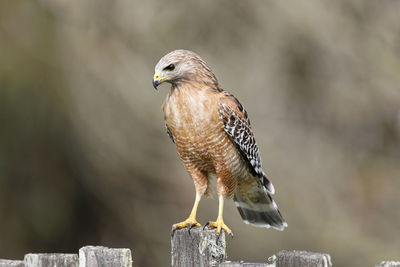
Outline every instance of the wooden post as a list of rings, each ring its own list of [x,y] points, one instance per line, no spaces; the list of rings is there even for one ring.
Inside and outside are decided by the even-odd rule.
[[[0,259],[0,267],[24,267],[24,261],[18,260],[12,260]]]
[[[26,254],[24,258],[24,266],[27,267],[51,267],[55,266],[60,267],[78,267],[78,255],[76,254]]]
[[[327,267],[332,266],[331,258],[329,254],[315,253],[303,251],[281,251],[276,254],[276,267]]]
[[[237,262],[225,261],[225,262],[219,265],[219,267],[275,267],[275,264],[259,263],[253,263]]]
[[[79,267],[101,267],[105,266],[120,267],[132,267],[132,258],[130,249],[123,248],[119,249],[116,249],[98,246],[87,246],[79,249]]]
[[[223,230],[218,240],[217,241],[216,230],[214,229],[207,229],[203,230],[202,227],[193,227],[190,232],[190,236],[187,229],[182,229],[176,230],[171,240],[171,246],[172,266],[175,267],[210,266],[217,266],[225,260],[226,256],[226,251],[225,234]]]
[[[375,265],[375,267],[400,267],[400,261],[394,262],[396,261],[384,261],[382,262],[378,263],[380,264]]]

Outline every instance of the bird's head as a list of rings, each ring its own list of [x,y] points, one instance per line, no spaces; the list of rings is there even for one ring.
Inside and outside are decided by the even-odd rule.
[[[155,67],[155,72],[153,78],[153,85],[156,90],[157,86],[164,82],[168,82],[172,84],[177,84],[181,82],[200,78],[204,76],[210,77],[216,80],[214,75],[206,64],[196,53],[186,50],[174,50],[161,58]]]

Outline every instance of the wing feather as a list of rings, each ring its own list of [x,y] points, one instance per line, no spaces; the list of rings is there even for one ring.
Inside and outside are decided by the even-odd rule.
[[[251,129],[250,122],[246,111],[237,99],[232,95],[227,93],[225,96],[220,99],[219,106],[219,114],[224,126],[224,130],[228,135],[237,148],[241,155],[248,165],[252,175],[259,178],[261,183],[269,193],[274,193],[274,189],[272,183],[267,178],[263,171],[260,154],[255,139],[254,135]]]
[[[164,125],[166,126],[166,130],[168,135],[172,141],[174,144],[175,142],[175,141],[171,131],[168,126],[169,125]]]

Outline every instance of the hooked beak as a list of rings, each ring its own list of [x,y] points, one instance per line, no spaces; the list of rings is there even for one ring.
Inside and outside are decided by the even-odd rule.
[[[156,75],[155,73],[153,77],[153,81],[152,84],[153,82],[153,87],[157,90],[158,85],[162,84],[161,83],[160,75],[156,73]]]
[[[174,76],[172,75],[168,75],[164,77],[160,77],[160,75],[156,73],[157,74],[154,74],[153,80],[152,84],[153,82],[153,87],[157,90],[158,85],[159,85],[164,82],[167,78]]]
[[[153,87],[157,90],[158,85],[162,84],[161,83],[160,80],[156,79],[153,79],[153,83],[152,81],[153,85]]]

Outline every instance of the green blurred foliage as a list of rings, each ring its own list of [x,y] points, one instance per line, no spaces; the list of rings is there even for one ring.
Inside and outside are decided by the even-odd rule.
[[[400,2],[394,1],[231,1],[150,1],[4,0],[0,11],[0,258],[21,258],[27,252],[76,252],[80,246],[90,244],[131,248],[137,266],[167,266],[169,262],[169,232],[171,224],[184,219],[190,211],[194,197],[194,187],[165,132],[160,106],[169,88],[163,84],[156,93],[151,84],[153,69],[159,58],[171,50],[183,48],[195,51],[207,61],[224,87],[239,98],[249,113],[267,172],[277,190],[275,197],[290,227],[283,232],[256,228],[243,224],[233,204],[229,201],[224,214],[226,223],[233,229],[236,238],[228,243],[230,259],[261,261],[281,249],[298,249],[331,253],[335,266],[370,266],[382,260],[398,259],[400,246],[399,180],[400,172]],[[216,218],[217,201],[205,199],[200,203],[199,220],[203,222]]]

